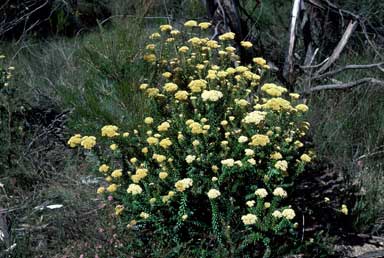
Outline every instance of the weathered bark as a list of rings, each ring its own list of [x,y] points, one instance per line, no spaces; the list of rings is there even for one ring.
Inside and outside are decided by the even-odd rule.
[[[206,5],[208,10],[208,14],[211,19],[216,26],[216,30],[215,37],[223,33],[231,31],[236,34],[235,39],[236,44],[239,46],[241,41],[244,40],[248,33],[248,28],[246,22],[242,20],[239,14],[239,8],[240,6],[238,0],[206,0]],[[243,48],[239,48],[240,52],[240,57],[243,62],[248,62],[252,59]]]
[[[294,73],[294,53],[296,41],[296,34],[298,21],[300,10],[301,4],[301,0],[294,0],[291,16],[290,32],[289,39],[289,45],[283,69],[283,75],[286,80],[289,84],[293,84],[295,80]]]

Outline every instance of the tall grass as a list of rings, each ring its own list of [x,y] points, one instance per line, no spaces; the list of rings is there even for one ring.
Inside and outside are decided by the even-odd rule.
[[[381,214],[384,210],[383,188],[384,180],[383,168],[384,162],[384,136],[383,132],[384,124],[384,117],[381,111],[384,107],[384,88],[367,84],[350,90],[321,92],[311,95],[308,100],[311,107],[309,119],[312,124],[312,137],[319,157],[324,160],[329,160],[336,169],[342,172],[346,181],[346,185],[357,189],[355,206],[351,211],[354,218],[354,226],[357,231],[383,230],[383,218]],[[350,52],[337,62],[340,67],[348,64],[368,64],[377,61],[371,51],[362,51],[358,52]],[[366,70],[352,70],[337,75],[334,79],[341,82],[348,82],[366,77],[383,78],[383,73],[377,69],[370,69]]]

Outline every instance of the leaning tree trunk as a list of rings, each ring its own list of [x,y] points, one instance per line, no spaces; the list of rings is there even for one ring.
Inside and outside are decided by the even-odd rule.
[[[247,25],[241,18],[239,13],[239,9],[240,5],[238,0],[206,0],[206,4],[209,16],[215,25],[215,32],[214,37],[216,37],[220,34],[231,31],[236,33],[235,40],[237,47],[240,46],[240,42],[246,38],[248,34],[248,29]],[[247,52],[243,48],[239,48],[240,52],[240,57],[243,62],[250,62],[250,55],[247,55]]]

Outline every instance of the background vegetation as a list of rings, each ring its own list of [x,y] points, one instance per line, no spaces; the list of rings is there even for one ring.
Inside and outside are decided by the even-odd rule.
[[[96,170],[86,162],[95,158],[67,150],[66,143],[69,135],[78,132],[93,133],[102,125],[118,121],[118,127],[129,129],[151,111],[137,87],[147,69],[139,58],[146,38],[156,27],[170,19],[177,25],[190,18],[208,20],[205,7],[198,0],[176,1],[149,1],[79,1],[77,6],[68,6],[62,1],[54,1],[54,13],[45,24],[51,24],[48,31],[41,30],[37,25],[27,33],[18,26],[14,32],[1,33],[0,54],[5,54],[4,67],[15,66],[15,70],[9,83],[17,92],[17,102],[11,110],[20,116],[21,122],[16,119],[12,129],[4,128],[4,123],[10,119],[2,117],[1,139],[6,139],[10,133],[15,134],[9,164],[1,167],[0,180],[0,215],[12,222],[11,238],[6,246],[0,246],[0,256],[11,257],[55,257],[88,255],[117,256],[127,252],[128,243],[134,236],[120,238],[121,228],[112,228],[113,218],[108,210],[109,204],[97,199],[95,192],[98,178],[90,173]],[[383,236],[384,185],[384,117],[381,113],[384,107],[384,87],[367,84],[350,90],[318,92],[307,96],[306,101],[311,108],[307,118],[311,123],[310,141],[316,150],[320,165],[313,167],[314,175],[329,175],[330,180],[323,182],[335,209],[339,208],[341,199],[348,200],[350,214],[343,229],[344,233],[364,233]],[[260,5],[255,8],[252,1],[241,1],[250,17],[250,39],[256,39],[256,53],[277,64],[284,62],[285,48],[287,44],[291,3],[286,1],[260,1]],[[377,52],[367,47],[368,43],[361,33],[356,33],[336,64],[335,69],[350,64],[362,64],[383,62]],[[371,27],[383,32],[383,3],[379,0],[367,0],[363,2],[345,1],[334,2],[344,9],[360,14],[368,20]],[[334,76],[331,80],[346,82],[365,77],[384,78],[382,70],[378,69],[349,70]],[[342,234],[332,235],[334,231],[328,225],[304,242],[310,246],[315,241],[322,242],[325,235],[331,245],[343,239]],[[9,2],[8,6],[0,6],[0,13],[7,13],[12,19],[17,11]],[[312,252],[320,257],[329,246],[314,245]],[[305,74],[298,77],[297,90],[305,89]],[[324,42],[336,44],[333,34],[323,34]],[[384,55],[382,38],[376,37],[379,54]],[[52,210],[46,207],[55,204],[62,204],[62,208]],[[342,190],[339,195],[335,195],[333,184]],[[192,251],[186,250],[184,256],[189,257]],[[9,151],[1,149],[2,156]],[[328,83],[330,79],[317,82]],[[166,256],[167,250],[160,254]],[[16,7],[22,7],[21,2]]]

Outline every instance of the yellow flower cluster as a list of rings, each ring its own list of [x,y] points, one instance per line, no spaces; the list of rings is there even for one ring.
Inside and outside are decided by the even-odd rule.
[[[261,90],[265,92],[269,95],[275,97],[280,97],[283,93],[287,92],[287,89],[285,88],[272,83],[266,83],[268,84],[264,84],[261,88]]]
[[[252,225],[256,223],[257,221],[257,216],[253,214],[246,214],[248,215],[243,215],[241,218],[245,226],[246,225]]]
[[[136,195],[141,194],[143,190],[142,189],[140,186],[141,185],[134,184],[130,184],[127,190],[128,195],[129,194]]]
[[[192,80],[188,85],[189,88],[191,89],[192,93],[198,93],[200,92],[207,87],[207,82],[204,80],[199,79],[197,80]]]
[[[261,188],[260,188],[255,191],[255,195],[262,199],[264,199],[268,194],[269,193],[265,190],[267,189]]]
[[[201,95],[203,101],[210,101],[215,102],[222,98],[223,97],[223,93],[221,91],[213,90],[208,90],[210,91],[204,90],[202,94]]]
[[[84,149],[92,149],[96,144],[96,137],[92,136],[86,136],[82,137],[80,145],[83,146]]]
[[[244,123],[249,124],[253,124],[257,125],[264,120],[266,115],[267,115],[267,112],[259,111],[256,110],[256,111],[251,112],[246,115],[243,120]]]
[[[221,194],[219,190],[215,189],[210,189],[207,194],[209,199],[214,199],[218,198]]]
[[[74,148],[80,145],[85,149],[92,149],[96,144],[96,137],[92,136],[83,136],[83,137],[79,134],[75,134],[74,136],[70,137],[70,138],[67,143],[71,148]]]
[[[135,174],[131,176],[132,181],[135,183],[137,183],[148,175],[148,170],[143,168],[140,168],[136,170]]]
[[[119,135],[119,133],[117,133],[118,129],[118,127],[113,125],[105,125],[107,126],[102,127],[101,131],[101,135],[104,136],[109,137],[111,138]]]
[[[189,188],[193,185],[193,180],[190,178],[185,178],[181,180],[180,180],[175,183],[175,188],[178,190],[176,191],[182,192]]]
[[[251,138],[252,141],[248,144],[251,146],[265,146],[269,143],[270,143],[269,137],[267,135],[255,134],[257,135],[253,135]]]

